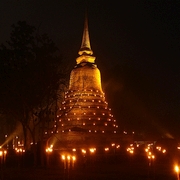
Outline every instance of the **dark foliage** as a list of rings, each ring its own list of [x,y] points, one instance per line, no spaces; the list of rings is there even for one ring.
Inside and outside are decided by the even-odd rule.
[[[12,25],[12,30],[11,34],[10,41],[7,41],[6,45],[2,44],[0,50],[0,68],[1,72],[0,83],[1,83],[0,90],[0,108],[2,112],[22,113],[26,108],[31,109],[39,106],[39,104],[44,103],[48,97],[48,98],[54,99],[58,88],[60,83],[64,79],[64,75],[61,70],[62,64],[62,58],[58,54],[58,49],[54,43],[46,34],[40,35],[36,33],[35,27],[29,25],[23,21],[19,21],[16,25]]]

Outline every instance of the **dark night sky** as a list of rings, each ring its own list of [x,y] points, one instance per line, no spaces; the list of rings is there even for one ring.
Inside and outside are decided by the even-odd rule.
[[[28,24],[33,25],[38,29],[40,33],[47,33],[57,44],[63,54],[72,67],[75,65],[75,59],[78,55],[77,53],[80,47],[83,27],[85,7],[88,6],[88,13],[90,37],[92,49],[96,57],[96,62],[102,74],[102,83],[106,96],[108,102],[113,111],[114,115],[119,123],[119,127],[126,128],[132,130],[151,132],[168,133],[175,137],[180,137],[179,129],[180,125],[180,72],[179,68],[180,54],[180,1],[175,1],[171,0],[167,1],[154,0],[130,1],[109,1],[91,0],[88,3],[82,0],[55,0],[51,1],[35,0],[1,0],[0,5],[0,44],[9,39],[9,35],[11,31],[11,25],[20,20],[25,20]]]

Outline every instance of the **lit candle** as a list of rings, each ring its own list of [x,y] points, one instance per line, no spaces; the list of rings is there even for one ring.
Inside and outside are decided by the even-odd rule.
[[[62,155],[63,165],[64,163],[64,169],[66,169],[66,159],[65,155]]]
[[[74,156],[72,156],[72,167],[74,170],[74,163],[76,159],[76,157]]]

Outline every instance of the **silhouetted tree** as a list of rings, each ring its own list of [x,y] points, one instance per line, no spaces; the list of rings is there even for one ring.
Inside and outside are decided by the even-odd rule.
[[[0,82],[1,83],[0,90],[0,111],[4,114],[11,114],[11,116],[22,124],[24,136],[24,142],[26,149],[30,145],[27,141],[28,133],[30,133],[34,145],[37,140],[43,141],[44,137],[44,131],[49,128],[53,128],[53,123],[45,123],[49,121],[48,112],[54,111],[54,117],[56,117],[57,105],[58,99],[63,91],[64,86],[66,83],[66,77],[65,68],[62,64],[62,57],[58,54],[59,52],[54,42],[49,38],[47,34],[42,35],[38,34],[35,27],[29,25],[24,21],[19,21],[16,25],[12,24],[12,31],[10,36],[10,40],[6,42],[6,45],[2,44],[0,50],[0,69],[1,73]],[[42,129],[37,131],[37,128]]]

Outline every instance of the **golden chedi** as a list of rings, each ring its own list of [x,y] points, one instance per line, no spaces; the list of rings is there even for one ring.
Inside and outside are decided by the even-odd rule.
[[[105,100],[105,96],[102,90],[101,83],[101,76],[100,72],[95,63],[95,58],[91,49],[88,28],[87,17],[85,21],[82,42],[81,47],[79,51],[79,56],[76,60],[77,64],[76,65],[71,72],[70,76],[69,89],[65,94],[65,98],[60,109],[58,116],[58,136],[57,140],[61,146],[75,148],[79,147],[83,147],[94,146],[94,147],[106,145],[113,143],[113,138],[117,136],[118,130],[118,126],[115,119],[114,119],[110,108],[108,108],[108,104]]]

